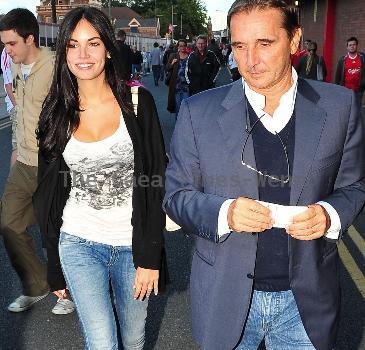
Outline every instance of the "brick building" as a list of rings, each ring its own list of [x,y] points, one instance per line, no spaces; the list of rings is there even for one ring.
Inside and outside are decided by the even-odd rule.
[[[66,13],[70,11],[74,7],[86,5],[94,6],[98,8],[102,8],[101,0],[56,0],[56,10],[57,22],[62,21]],[[36,7],[36,9],[38,16],[38,21],[46,23],[52,23],[52,15],[51,0],[40,0],[40,5]]]
[[[324,56],[328,72],[327,81],[333,81],[338,59],[346,53],[346,41],[349,37],[354,36],[358,38],[360,51],[365,51],[365,0],[299,0],[299,15],[300,21],[303,31],[303,38],[318,42],[318,52]]]
[[[128,33],[145,37],[159,38],[160,26],[159,18],[144,18],[128,7],[111,7],[109,13],[109,8],[102,8],[101,0],[56,0],[56,10],[57,22],[62,21],[67,12],[76,7],[85,5],[94,6],[101,9],[104,13],[110,17],[116,31],[123,29]],[[40,5],[36,7],[39,22],[48,23],[52,22],[52,17],[51,0],[40,0]]]

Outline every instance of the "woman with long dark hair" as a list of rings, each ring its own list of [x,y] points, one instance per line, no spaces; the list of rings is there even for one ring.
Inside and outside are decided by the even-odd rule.
[[[82,328],[86,349],[118,349],[117,324],[119,324],[124,349],[143,349],[148,300],[151,293],[157,294],[164,284],[166,270],[162,232],[165,225],[165,218],[161,207],[164,191],[165,154],[163,140],[154,100],[148,91],[139,87],[137,114],[133,110],[131,90],[126,83],[127,77],[123,70],[112,27],[106,15],[92,7],[78,7],[67,14],[60,28],[57,45],[54,78],[41,115],[37,134],[39,142],[39,185],[34,197],[34,202],[45,246],[48,250],[48,279],[52,290],[61,290],[67,284],[76,306]],[[118,320],[114,317],[113,304],[114,302]]]

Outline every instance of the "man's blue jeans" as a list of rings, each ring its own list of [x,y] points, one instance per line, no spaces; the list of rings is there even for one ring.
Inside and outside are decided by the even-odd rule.
[[[263,339],[265,338],[265,345],[267,350],[315,350],[315,349],[308,337],[301,320],[293,294],[290,290],[289,291],[275,292],[254,291],[251,305],[248,317],[241,341],[235,350],[256,350]]]
[[[141,72],[141,64],[132,64],[132,74]]]
[[[144,342],[148,300],[140,301],[133,299],[133,285],[135,274],[135,269],[133,264],[132,251],[130,246],[115,247],[93,242],[61,232],[59,243],[59,252],[62,267],[67,284],[75,303],[85,341],[85,349],[92,350],[118,350],[117,331],[117,325],[119,321],[124,350],[143,350]],[[114,302],[118,317],[118,321],[114,318],[113,303]],[[109,287],[111,281],[112,295]]]
[[[183,100],[189,97],[189,93],[188,91],[180,90],[176,90],[175,95],[175,108],[176,118],[178,115],[181,104]]]

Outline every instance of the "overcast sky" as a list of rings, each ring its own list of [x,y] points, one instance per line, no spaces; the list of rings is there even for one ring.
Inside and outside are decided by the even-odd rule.
[[[226,24],[226,15],[230,7],[234,0],[225,1],[219,0],[202,0],[206,5],[208,11],[208,15],[212,18],[213,30],[217,30],[224,29]],[[35,13],[36,6],[40,4],[40,0],[19,0],[15,1],[11,0],[0,0],[0,13],[6,13],[10,10],[16,7],[23,7],[28,9]]]
[[[40,1],[38,0],[19,0],[15,1],[11,0],[0,0],[0,13],[6,14],[5,13],[14,8],[19,7],[27,8],[33,12],[35,13],[35,9],[38,4],[39,6]]]
[[[230,0],[226,1],[222,0],[204,0],[205,3],[208,11],[208,15],[210,16],[212,20],[213,30],[221,30],[226,28],[226,22],[228,10],[229,10],[234,0]]]

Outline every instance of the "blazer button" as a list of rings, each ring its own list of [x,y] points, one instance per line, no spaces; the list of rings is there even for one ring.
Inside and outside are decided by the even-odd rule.
[[[250,273],[248,275],[247,273],[247,278],[252,279],[254,279],[254,275]]]

